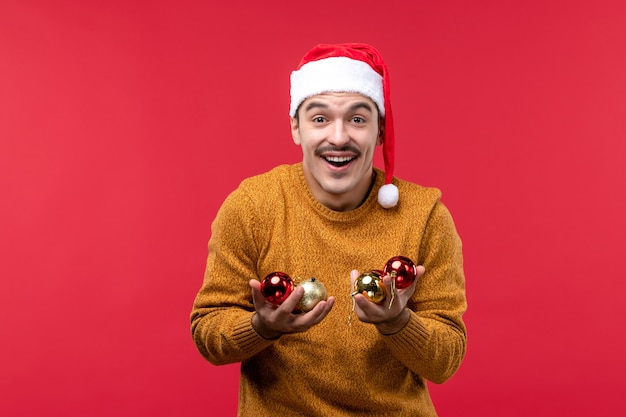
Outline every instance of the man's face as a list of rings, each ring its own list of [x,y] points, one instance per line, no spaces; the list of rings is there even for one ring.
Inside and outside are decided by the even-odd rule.
[[[304,175],[314,197],[324,205],[334,210],[341,211],[354,209],[360,205],[371,187],[373,158],[376,146],[380,144],[381,133],[378,110],[373,101],[357,93],[324,93],[306,99],[298,108],[298,118],[291,118],[292,134],[294,142],[302,147]]]

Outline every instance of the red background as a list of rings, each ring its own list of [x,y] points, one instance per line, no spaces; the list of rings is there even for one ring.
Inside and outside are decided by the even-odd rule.
[[[626,1],[610,1],[350,1],[322,0],[310,3],[287,1],[62,1],[4,0],[0,6],[0,278],[1,355],[0,360],[0,414],[6,416],[115,416],[235,415],[238,365],[215,367],[202,360],[190,340],[188,318],[194,296],[201,283],[211,222],[223,199],[243,178],[300,158],[300,151],[291,141],[288,122],[288,76],[303,54],[317,42],[370,42],[381,50],[390,69],[398,148],[396,174],[405,179],[442,189],[464,242],[469,308],[466,319],[469,330],[468,354],[459,372],[445,385],[430,387],[440,416],[566,416],[625,415],[626,330],[623,322],[626,189]]]

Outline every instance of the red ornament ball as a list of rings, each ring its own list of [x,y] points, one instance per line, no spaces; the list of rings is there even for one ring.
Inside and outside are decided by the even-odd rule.
[[[384,274],[390,275],[396,282],[396,288],[401,289],[409,287],[413,283],[417,276],[417,269],[415,264],[409,258],[402,256],[396,256],[389,259],[383,270]]]
[[[294,283],[290,276],[285,273],[276,271],[266,275],[261,284],[261,291],[269,303],[278,306],[290,295],[294,288]]]

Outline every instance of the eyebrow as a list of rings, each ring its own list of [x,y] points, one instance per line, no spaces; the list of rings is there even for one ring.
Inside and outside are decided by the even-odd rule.
[[[325,104],[320,102],[312,101],[308,103],[304,110],[307,111],[308,111],[315,108],[320,108],[325,109],[329,107]]]
[[[368,103],[363,101],[364,102],[357,102],[350,106],[349,111],[352,112],[357,110],[363,108],[369,111],[369,112],[373,112],[372,106]],[[311,101],[305,108],[305,112],[309,111],[309,110],[317,108],[326,109],[329,107],[327,104],[315,101]]]
[[[358,102],[350,106],[349,110],[351,111],[355,111],[361,108],[363,108],[369,111],[369,112],[373,112],[373,110],[369,103],[365,102]]]

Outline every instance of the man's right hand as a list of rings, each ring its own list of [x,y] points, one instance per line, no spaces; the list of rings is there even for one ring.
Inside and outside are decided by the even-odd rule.
[[[294,290],[284,302],[279,306],[275,306],[267,302],[261,291],[261,282],[253,279],[249,283],[256,312],[252,317],[252,326],[259,335],[266,339],[275,339],[285,334],[303,332],[316,325],[324,319],[333,307],[335,298],[331,296],[325,301],[320,301],[311,311],[304,313],[295,313],[293,312],[302,296],[304,291],[302,287],[295,286]]]

